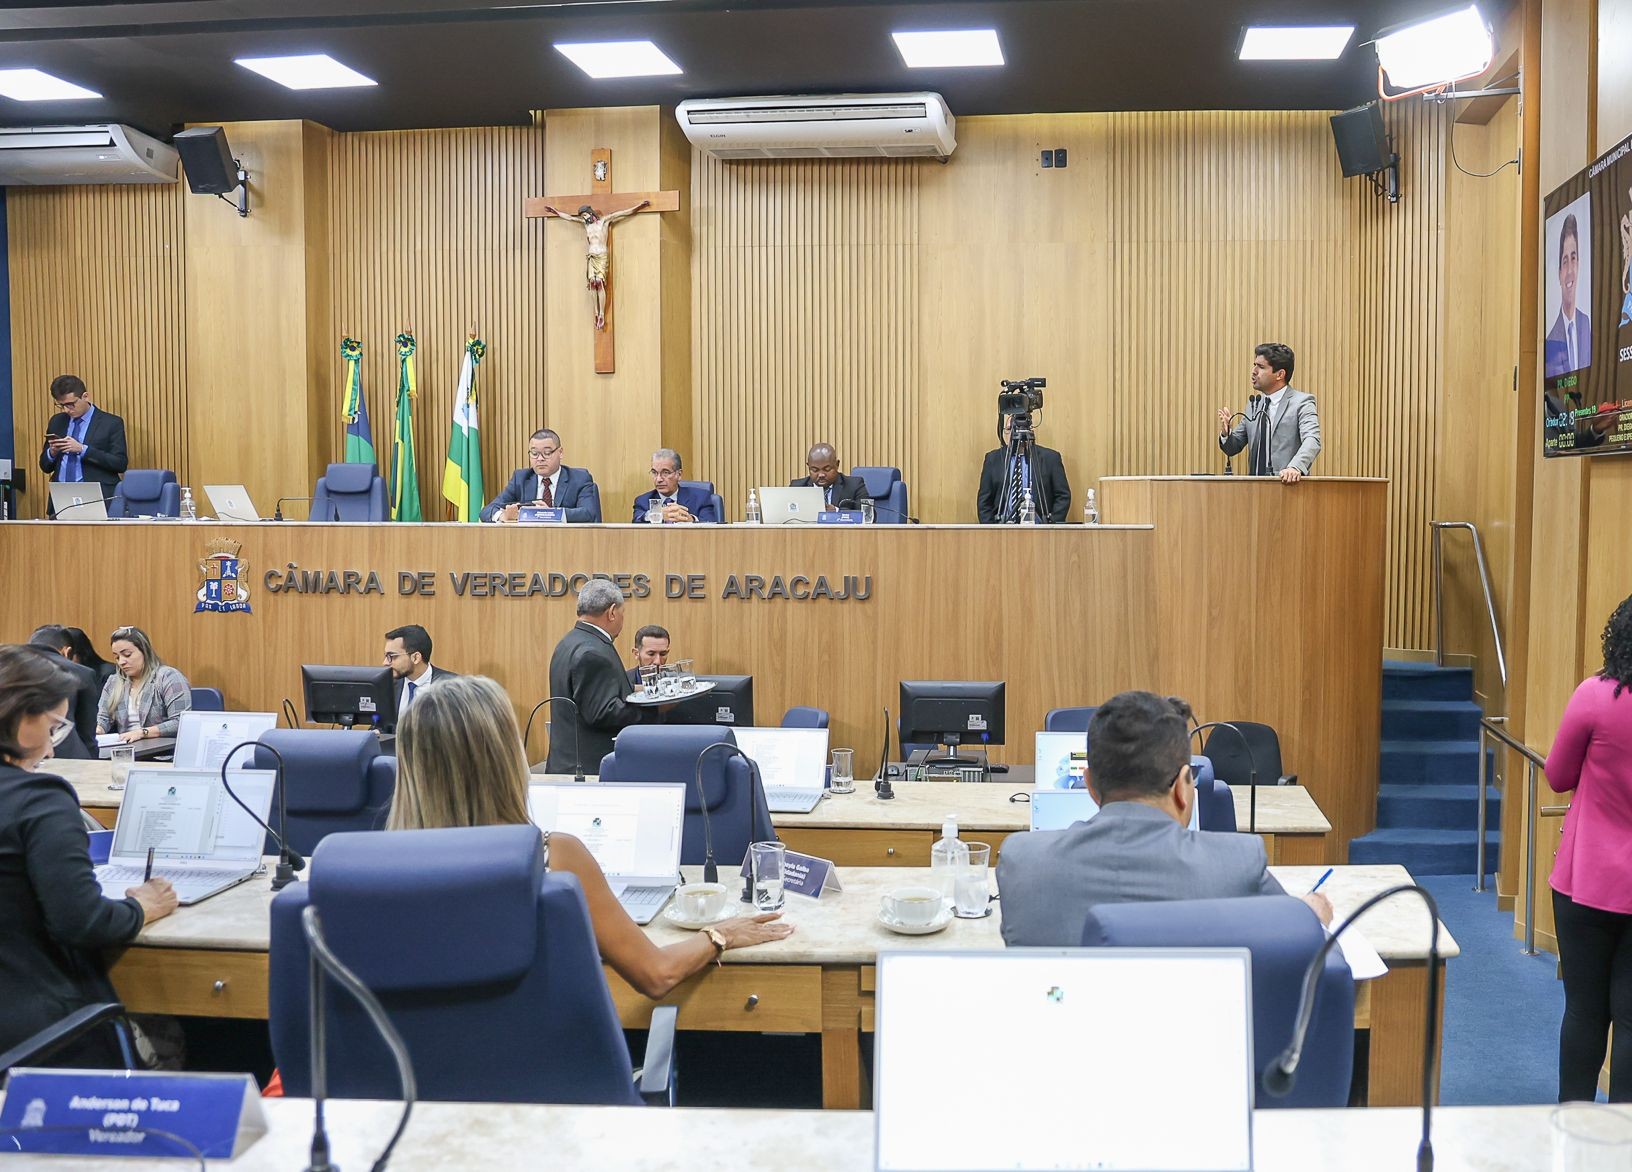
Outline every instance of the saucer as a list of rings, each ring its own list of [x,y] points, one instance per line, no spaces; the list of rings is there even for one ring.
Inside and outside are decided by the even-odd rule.
[[[889,930],[898,934],[915,936],[932,934],[942,930],[954,919],[951,908],[945,908],[927,925],[911,926],[900,923],[890,917],[881,906],[877,914],[877,921]]]
[[[735,902],[729,902],[724,910],[716,917],[704,920],[691,920],[682,915],[676,903],[671,902],[661,914],[662,920],[669,925],[684,930],[702,930],[742,914]]]

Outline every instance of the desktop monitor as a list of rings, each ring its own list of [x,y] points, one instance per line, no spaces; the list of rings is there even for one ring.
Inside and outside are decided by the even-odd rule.
[[[312,723],[391,730],[396,719],[394,682],[391,670],[383,666],[302,665],[303,688],[307,720]]]
[[[1001,681],[904,681],[900,681],[901,742],[932,742],[948,746],[950,751],[946,755],[929,757],[928,764],[947,763],[980,764],[978,759],[958,756],[956,750],[959,745],[1004,745],[1005,705],[1005,683]]]
[[[754,726],[753,689],[753,677],[749,675],[697,675],[697,681],[713,681],[717,686],[706,694],[681,701],[667,714],[667,723],[691,725],[720,725],[732,727]]]

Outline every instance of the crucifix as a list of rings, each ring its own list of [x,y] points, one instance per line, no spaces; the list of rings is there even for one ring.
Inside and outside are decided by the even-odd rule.
[[[609,374],[615,371],[615,355],[610,228],[616,221],[641,212],[679,211],[679,191],[612,193],[611,149],[598,147],[591,152],[592,194],[527,198],[524,211],[527,217],[554,217],[581,223],[586,235],[586,283],[595,303],[595,373]]]

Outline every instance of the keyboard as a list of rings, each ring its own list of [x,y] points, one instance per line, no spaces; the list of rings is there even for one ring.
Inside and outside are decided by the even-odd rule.
[[[218,869],[184,869],[155,866],[152,873],[154,877],[161,877],[169,881],[175,889],[180,903],[193,902],[226,887],[237,883],[248,876],[244,868]],[[140,885],[144,880],[144,868],[130,865],[101,864],[96,869],[98,882],[106,896],[117,899],[123,899],[127,888]]]
[[[766,786],[765,791],[768,810],[773,813],[807,813],[813,811],[823,797],[824,791],[782,786]]]
[[[674,890],[674,886],[656,886],[652,887],[634,887],[626,888],[618,894],[618,901],[638,924],[648,924],[665,905]]]

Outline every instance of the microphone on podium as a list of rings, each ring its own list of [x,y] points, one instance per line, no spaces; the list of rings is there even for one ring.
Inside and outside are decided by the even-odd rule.
[[[876,500],[872,500],[875,511],[883,511],[895,516],[909,524],[916,525],[921,524],[920,519],[901,511],[879,504]],[[843,509],[849,507],[859,507],[860,503],[857,498],[847,498],[837,503],[836,508]]]
[[[278,498],[276,503],[272,520],[281,522],[285,520],[282,510],[282,505],[286,502],[309,502],[314,498],[307,496],[286,496]]]
[[[107,501],[100,494],[91,499],[74,502],[61,508],[54,508],[53,515],[59,519],[65,514],[81,508],[106,507]]]

